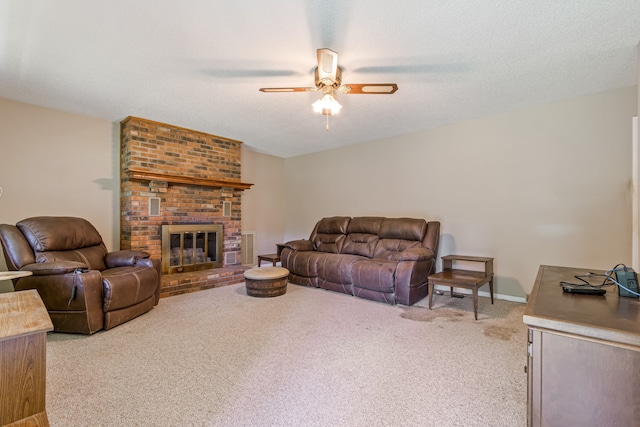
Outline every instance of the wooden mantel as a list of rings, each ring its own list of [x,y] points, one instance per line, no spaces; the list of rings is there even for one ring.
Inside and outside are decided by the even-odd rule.
[[[225,180],[218,180],[183,176],[161,173],[153,173],[139,169],[131,168],[123,173],[132,180],[145,182],[148,181],[153,181],[166,182],[169,184],[193,185],[214,188],[232,188],[236,190],[248,190],[254,184]]]

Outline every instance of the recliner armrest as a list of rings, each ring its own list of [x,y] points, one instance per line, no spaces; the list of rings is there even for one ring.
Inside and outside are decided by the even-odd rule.
[[[145,259],[150,257],[149,253],[143,251],[135,250],[122,250],[108,253],[105,257],[105,264],[107,268],[111,268],[127,266],[136,266],[139,259]]]
[[[432,250],[425,248],[411,248],[402,252],[399,257],[397,261],[422,261],[427,260],[435,256]]]
[[[54,324],[54,330],[61,332],[70,332],[90,334],[103,328],[104,316],[102,308],[103,298],[103,283],[101,273],[97,270],[90,270],[80,273],[75,273],[75,269],[63,274],[45,274],[57,271],[53,266],[57,265],[62,268],[61,264],[66,264],[70,268],[72,264],[84,266],[81,262],[66,262],[40,263],[30,264],[22,268],[27,271],[26,267],[49,266],[49,270],[42,268],[32,275],[18,279],[14,286],[15,291],[33,289],[37,290]]]
[[[85,263],[72,261],[56,261],[58,262],[34,263],[25,265],[19,270],[24,271],[31,271],[34,276],[58,275],[72,273],[79,269],[85,270],[89,267]]]
[[[313,251],[314,249],[313,243],[309,240],[294,240],[296,241],[292,241],[285,243],[285,247],[286,247],[294,251]]]

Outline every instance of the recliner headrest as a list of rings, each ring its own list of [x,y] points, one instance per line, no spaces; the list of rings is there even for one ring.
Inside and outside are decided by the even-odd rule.
[[[30,218],[20,221],[16,225],[25,236],[33,250],[37,252],[58,251],[72,250],[101,244],[103,241],[100,235],[93,225],[83,218],[69,217],[48,217],[43,216]]]
[[[397,239],[418,241],[422,241],[424,238],[426,233],[427,225],[425,219],[403,218],[385,218],[382,222],[379,234],[380,238],[385,239]]]
[[[365,233],[378,235],[380,228],[382,222],[384,218],[382,217],[355,217],[351,219],[351,220],[347,228],[347,233]]]
[[[324,218],[319,221],[317,227],[316,232],[320,234],[346,234],[347,227],[351,219],[350,217],[327,217],[329,218]]]

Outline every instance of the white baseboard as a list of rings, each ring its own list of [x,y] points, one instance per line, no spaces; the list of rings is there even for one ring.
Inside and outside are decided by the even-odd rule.
[[[518,297],[510,295],[494,293],[494,299],[497,299],[509,301],[521,303],[526,303],[527,301],[526,297]],[[454,292],[467,295],[472,295],[471,289],[459,288],[454,288]],[[450,288],[449,286],[439,285],[435,285],[435,289],[448,293]],[[484,297],[490,297],[490,293],[487,291],[479,291],[477,295]]]

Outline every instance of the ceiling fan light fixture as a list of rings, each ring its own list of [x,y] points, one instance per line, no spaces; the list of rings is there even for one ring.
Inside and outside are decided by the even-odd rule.
[[[312,104],[314,112],[321,113],[324,115],[334,115],[338,113],[342,107],[337,101],[333,95],[332,91],[324,91],[323,97]]]

